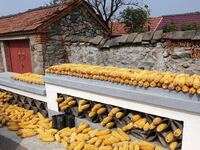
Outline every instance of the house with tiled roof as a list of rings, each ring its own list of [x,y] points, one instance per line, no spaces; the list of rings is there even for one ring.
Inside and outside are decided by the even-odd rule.
[[[145,28],[150,31],[162,30],[164,28],[169,24],[172,22],[176,25],[177,28],[181,28],[182,26],[190,24],[195,23],[200,26],[200,12],[195,12],[193,13],[188,13],[182,14],[170,15],[155,17],[150,18],[145,24]],[[115,22],[113,23],[112,34],[114,36],[118,36],[123,34],[127,34],[128,32],[128,31],[124,23],[122,22]]]
[[[195,23],[199,25],[200,25],[200,12],[195,12],[193,13],[188,13],[180,14],[170,15],[162,16],[162,20],[159,22],[157,27],[156,30],[162,29],[169,24],[169,23],[174,22],[177,27],[181,27],[181,26],[193,23]]]
[[[76,36],[83,37],[83,41],[86,37],[90,38],[99,35],[103,36],[109,34],[109,30],[104,22],[87,3],[83,0],[73,0],[68,2],[67,2],[53,6],[46,7],[42,7],[14,15],[2,17],[0,17],[0,71],[9,71],[22,73],[25,72],[30,72],[43,73],[45,68],[52,65],[62,63],[68,62],[66,51],[65,44],[66,39],[72,39],[76,37]]]

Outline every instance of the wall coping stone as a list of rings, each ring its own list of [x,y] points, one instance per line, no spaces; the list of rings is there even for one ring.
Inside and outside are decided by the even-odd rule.
[[[156,42],[169,40],[174,41],[178,41],[185,40],[190,41],[188,40],[195,41],[200,41],[200,31],[191,30],[185,31],[178,31],[163,33],[163,30],[159,30],[157,31],[152,32],[136,33],[124,34],[124,35],[116,37],[107,37],[99,36],[93,37],[77,36],[66,37],[65,41],[72,44],[73,43],[78,43],[74,45],[79,45],[79,43],[82,43],[88,45],[94,45],[100,48],[104,49],[108,48],[121,46],[126,45],[134,44],[140,45],[138,44],[145,45],[153,46],[151,45],[156,43]]]

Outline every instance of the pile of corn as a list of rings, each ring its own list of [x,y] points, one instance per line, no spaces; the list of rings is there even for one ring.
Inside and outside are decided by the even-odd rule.
[[[130,137],[124,132],[119,128],[115,130],[110,131],[112,130],[107,129],[103,130],[99,130],[97,129],[93,130],[88,124],[80,123],[79,127],[70,129],[71,128],[66,128],[61,130],[55,134],[56,141],[62,143],[64,147],[70,150],[83,150],[81,149],[88,150],[161,150],[162,148],[158,146],[156,146],[150,143],[142,141],[131,141]]]
[[[10,131],[15,131],[17,135],[23,138],[35,136],[35,135],[39,135],[39,140],[46,142],[52,142],[56,141],[62,143],[64,147],[70,150],[83,150],[81,149],[89,150],[93,149],[100,150],[119,150],[160,150],[163,149],[150,143],[141,141],[131,141],[130,137],[126,133],[120,129],[114,130],[112,131],[108,129],[102,130],[97,129],[93,130],[88,124],[80,123],[79,128],[66,128],[59,131],[52,129],[52,123],[50,119],[43,117],[40,113],[34,114],[32,110],[27,110],[23,108],[16,106],[17,105],[0,104],[0,120],[1,126],[6,125]]]
[[[10,94],[6,92],[0,92],[0,104],[2,104],[8,102],[13,99],[13,96]]]
[[[19,107],[16,105],[0,104],[0,120],[1,126],[6,125],[7,125],[9,130],[12,131],[16,131],[16,134],[19,136],[24,137],[22,138],[34,136],[38,134],[42,131],[51,130],[49,131],[54,130],[50,128],[52,128],[52,123],[50,119],[46,118],[43,117],[40,113],[34,114],[35,113],[31,110],[27,110],[21,107]]]
[[[11,77],[12,79],[22,81],[27,83],[32,84],[44,85],[44,83],[42,75],[40,75],[32,73],[25,73],[23,74],[15,75]]]
[[[96,66],[81,64],[62,64],[60,65],[53,66],[47,69],[46,68],[46,73],[50,73],[54,74],[63,75],[73,76],[77,77],[93,79],[102,80],[119,83],[124,84],[132,85],[142,87],[148,88],[149,87],[157,87],[170,90],[175,90],[178,92],[183,91],[181,92],[193,94],[197,93],[200,94],[200,75],[178,74],[170,72],[162,72],[153,70],[153,71],[135,69],[121,68],[114,67],[110,66],[105,67],[101,66]]]

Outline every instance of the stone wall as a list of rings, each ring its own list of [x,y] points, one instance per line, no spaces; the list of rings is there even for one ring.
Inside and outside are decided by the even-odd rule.
[[[135,35],[134,34],[126,35],[119,37],[107,39],[99,36],[91,39],[87,42],[84,42],[80,40],[74,41],[70,43],[66,42],[65,48],[68,59],[70,63],[79,63],[99,65],[108,65],[121,67],[138,68],[152,70],[168,71],[193,74],[194,73],[200,73],[200,58],[195,56],[193,51],[197,52],[200,47],[200,40],[197,39],[194,41],[183,36],[179,37],[179,39],[174,39],[166,38],[167,35],[162,33],[161,31],[157,31],[157,33],[144,33]],[[173,38],[176,38],[177,35],[173,33]],[[183,33],[178,32],[178,35],[183,34]],[[200,33],[195,32],[195,36]]]
[[[200,73],[200,59],[196,58],[192,58],[189,53],[185,52],[185,48],[174,48],[173,51],[168,52],[168,50],[161,46],[163,44],[159,43],[158,43],[156,47],[129,46],[117,48],[112,48],[105,50],[99,50],[98,48],[91,46],[80,46],[76,45],[68,46],[68,51],[67,53],[69,54],[68,58],[70,63],[80,63],[98,65],[103,65],[107,66],[108,65],[121,67],[138,68],[143,69],[154,70],[167,71],[188,73],[191,74],[196,73]]]
[[[31,56],[32,70],[34,73],[43,74],[44,74],[44,54],[46,47],[45,43],[47,39],[46,40],[46,36],[42,35],[34,35],[30,37],[30,47],[31,51],[30,49]]]
[[[44,63],[45,68],[57,64],[64,63],[68,62],[68,55],[66,52],[65,43],[66,41],[70,41],[76,39],[88,40],[89,38],[94,37],[98,35],[102,35],[102,36],[106,34],[105,30],[99,25],[92,16],[88,13],[86,9],[81,6],[77,8],[67,16],[56,22],[52,25],[49,28],[48,38],[49,38],[47,43],[46,44],[46,50],[44,53]]]

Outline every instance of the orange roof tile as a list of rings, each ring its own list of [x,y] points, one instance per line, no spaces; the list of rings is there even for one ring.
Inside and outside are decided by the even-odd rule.
[[[74,8],[82,4],[83,4],[87,3],[83,0],[72,0],[72,1],[61,4],[55,5],[57,6],[47,7],[43,7],[31,10],[29,10],[25,12],[10,16],[2,17],[0,19],[0,35],[19,33],[30,32],[39,32],[39,28],[41,33],[44,29],[43,27],[49,26],[47,25],[53,22],[57,19],[59,19],[59,16],[64,14],[65,16],[66,14],[65,12],[71,11]],[[102,26],[103,25],[97,15],[96,18],[99,22]],[[91,12],[91,10],[87,12],[89,12],[95,13],[94,12],[93,9]],[[88,7],[86,6],[85,8],[87,9]]]

